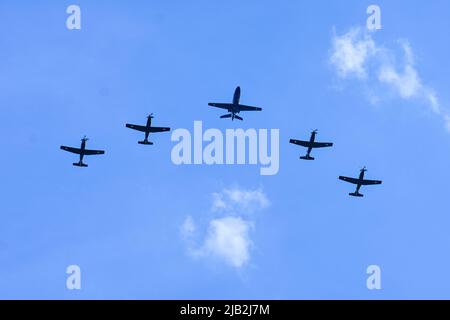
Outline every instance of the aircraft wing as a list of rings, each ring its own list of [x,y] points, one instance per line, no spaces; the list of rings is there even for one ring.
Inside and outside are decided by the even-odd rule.
[[[147,127],[145,126],[130,124],[126,124],[126,127],[131,129],[143,132],[146,132],[147,131]]]
[[[209,106],[215,107],[223,109],[229,110],[233,108],[233,104],[225,103],[208,103]]]
[[[166,127],[150,127],[149,129],[151,129],[148,131],[154,133],[159,132],[163,132],[170,131],[170,128]]]
[[[242,111],[261,111],[262,109],[262,108],[250,106],[244,105],[239,104],[239,109]]]
[[[86,150],[88,149],[84,150],[84,155],[98,155],[103,154],[106,152],[102,150]]]
[[[333,146],[333,143],[323,143],[306,141],[290,139],[290,143],[298,145],[309,148],[320,148],[329,147]]]
[[[290,143],[298,145],[305,147],[310,147],[311,143],[308,141],[296,140],[292,139],[291,138]]]
[[[359,184],[364,185],[377,185],[382,184],[382,181],[372,180],[364,180]]]
[[[79,154],[81,153],[81,149],[77,148],[69,147],[65,146],[61,146],[60,148],[65,151],[71,152],[72,153]]]
[[[354,184],[360,184],[361,180],[353,178],[346,177],[344,176],[340,176],[339,179],[346,182]]]
[[[311,144],[311,147],[314,148],[319,148],[332,147],[333,145],[333,143],[325,143],[315,142]]]

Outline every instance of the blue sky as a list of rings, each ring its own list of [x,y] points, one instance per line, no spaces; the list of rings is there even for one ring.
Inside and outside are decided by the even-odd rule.
[[[368,1],[265,1],[80,1],[82,30],[66,30],[67,1],[1,1],[0,6],[0,104],[2,147],[0,250],[0,298],[125,299],[345,299],[450,298],[449,216],[448,199],[450,132],[444,127],[450,100],[447,92],[450,46],[444,39],[450,27],[450,2],[436,0],[426,4],[412,4],[408,1],[380,1],[383,29],[374,33],[365,32]],[[123,127],[126,122],[143,123],[148,113],[155,112],[154,125],[192,129],[194,120],[202,120],[205,128],[280,128],[280,172],[274,176],[260,176],[258,166],[174,166],[169,155],[174,144],[168,132],[153,136],[154,146],[146,147],[136,143],[142,136]],[[209,101],[229,101],[237,84],[242,87],[242,103],[263,107],[260,113],[245,113],[243,122],[220,120],[220,111],[207,107]],[[354,187],[336,180],[339,175],[356,175],[364,164],[370,169],[366,177],[384,180],[383,186],[363,189],[366,197],[358,200],[346,196]],[[76,157],[58,149],[61,144],[77,146],[85,133],[91,138],[87,147],[106,149],[106,156],[88,157],[89,169],[71,167]],[[288,143],[290,138],[307,139],[311,129],[319,128],[318,139],[336,143],[332,149],[316,151],[314,163],[297,159],[305,151]],[[66,266],[78,264],[82,271],[82,291],[66,290]],[[374,263],[382,269],[382,291],[371,291],[366,288],[366,268]],[[217,242],[218,229],[228,221],[238,244],[224,251]],[[361,54],[360,64],[349,63],[337,50]],[[429,98],[431,93],[437,100],[438,112]],[[216,208],[218,198],[225,202],[225,208]],[[331,58],[336,51],[340,59]]]

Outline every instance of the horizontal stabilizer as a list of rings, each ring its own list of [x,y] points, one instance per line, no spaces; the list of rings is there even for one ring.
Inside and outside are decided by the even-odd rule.
[[[243,121],[243,118],[237,115],[235,115],[235,118],[239,120]]]
[[[228,114],[220,116],[220,118],[224,119],[225,118],[230,118],[233,116],[231,114]]]
[[[138,141],[138,144],[147,145],[153,145],[153,142],[150,142],[146,140],[142,141]]]
[[[310,156],[302,156],[304,157],[300,157],[300,159],[305,160],[315,160],[315,158]]]
[[[350,196],[357,197],[364,197],[364,195],[360,193],[349,193]]]
[[[73,163],[73,166],[82,167],[88,167],[88,165],[81,162],[77,163]]]

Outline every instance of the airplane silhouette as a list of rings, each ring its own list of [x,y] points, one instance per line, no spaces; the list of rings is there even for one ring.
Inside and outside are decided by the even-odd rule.
[[[88,167],[88,165],[82,162],[85,155],[98,155],[103,154],[106,152],[102,150],[90,150],[86,149],[86,143],[89,139],[85,136],[81,139],[81,146],[80,148],[76,148],[64,146],[61,146],[60,149],[67,151],[72,153],[79,154],[79,162],[77,163],[73,163],[74,166],[83,167]]]
[[[351,196],[358,197],[363,197],[364,195],[359,192],[361,186],[372,185],[378,185],[382,184],[382,181],[374,180],[368,180],[364,179],[365,172],[367,172],[367,171],[366,167],[363,167],[360,171],[360,173],[359,178],[351,178],[343,176],[340,176],[339,179],[349,183],[355,184],[357,185],[356,189],[357,190],[353,193],[348,194]]]
[[[244,119],[236,114],[238,114],[242,111],[261,111],[262,109],[258,107],[243,105],[239,103],[240,99],[241,91],[240,87],[238,86],[235,90],[232,103],[208,103],[209,106],[215,107],[228,110],[229,114],[222,115],[220,118],[231,118],[233,122],[235,118],[239,120],[243,120]]]
[[[332,147],[334,143],[327,143],[315,142],[315,139],[318,131],[317,129],[311,132],[311,136],[309,141],[296,140],[292,139],[291,138],[290,143],[298,145],[304,147],[308,148],[307,153],[305,156],[300,157],[300,159],[307,160],[314,160],[315,158],[310,156],[312,149],[319,148]]]
[[[145,133],[145,137],[143,141],[138,141],[139,144],[148,145],[153,145],[153,142],[149,142],[148,139],[150,133],[153,133],[170,131],[170,128],[166,127],[153,127],[151,124],[153,117],[154,119],[153,113],[151,113],[151,114],[147,116],[147,121],[146,126],[137,125],[131,124],[126,124],[126,127],[135,130],[140,131]]]

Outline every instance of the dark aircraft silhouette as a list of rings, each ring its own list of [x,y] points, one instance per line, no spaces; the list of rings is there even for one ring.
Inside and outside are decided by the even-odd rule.
[[[145,137],[143,141],[138,141],[139,144],[148,145],[153,145],[153,142],[149,142],[148,139],[149,133],[153,133],[170,131],[170,128],[166,127],[152,127],[151,124],[153,117],[154,119],[153,113],[147,116],[147,121],[146,126],[137,125],[131,124],[126,124],[126,127],[135,130],[140,131],[145,133]]]
[[[300,159],[307,160],[314,160],[315,158],[310,156],[312,149],[319,148],[332,147],[334,143],[327,143],[315,142],[315,139],[318,131],[317,129],[313,131],[312,130],[311,136],[309,141],[296,140],[292,139],[291,138],[290,143],[302,146],[308,148],[306,156],[300,157]]]
[[[261,111],[262,109],[258,107],[249,106],[245,105],[239,104],[241,92],[241,90],[239,86],[235,89],[233,100],[232,104],[228,103],[208,103],[209,106],[215,107],[228,110],[230,113],[222,116],[219,118],[231,118],[233,121],[235,118],[239,120],[243,120],[244,119],[236,114],[238,114],[242,111]]]
[[[367,170],[365,166],[364,168],[361,169],[360,174],[358,179],[341,176],[338,178],[341,180],[357,185],[356,189],[357,190],[353,193],[348,194],[351,196],[358,197],[363,197],[364,195],[358,192],[360,191],[361,186],[370,185],[378,185],[382,184],[382,181],[374,180],[368,180],[364,179],[364,175]]]
[[[86,147],[86,143],[89,139],[84,136],[81,140],[81,146],[80,148],[76,148],[64,146],[59,147],[62,149],[62,150],[77,154],[79,154],[79,162],[77,163],[73,163],[74,166],[83,167],[88,167],[88,165],[84,163],[83,162],[83,157],[86,155],[100,155],[105,153],[105,151],[101,150],[89,150],[84,147]]]

